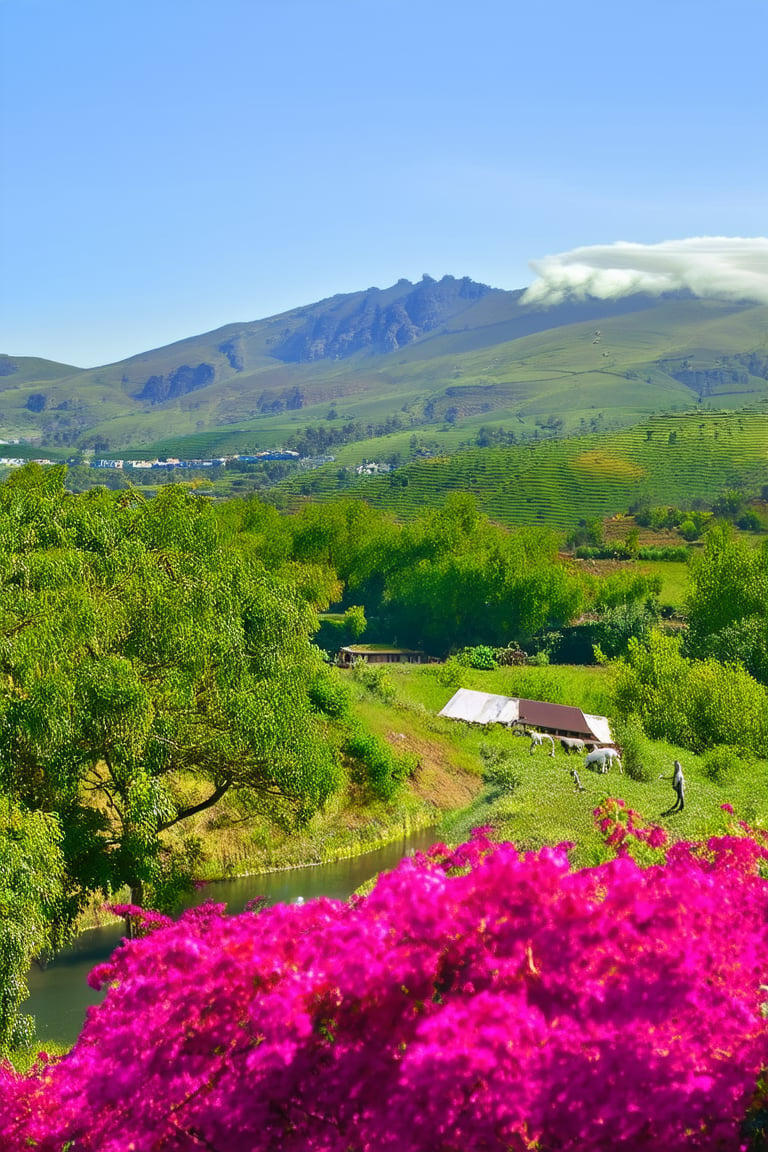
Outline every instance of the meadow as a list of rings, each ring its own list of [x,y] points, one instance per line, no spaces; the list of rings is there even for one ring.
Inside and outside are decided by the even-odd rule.
[[[567,756],[557,744],[554,759],[544,749],[529,753],[529,742],[497,725],[482,727],[437,716],[456,688],[441,682],[441,666],[393,666],[387,673],[396,694],[388,704],[367,694],[356,705],[373,729],[396,745],[418,750],[422,764],[409,786],[417,791],[422,773],[434,785],[443,766],[442,784],[447,799],[455,799],[473,775],[478,781],[474,796],[435,814],[440,832],[452,844],[467,838],[474,827],[491,824],[496,838],[510,840],[526,850],[566,840],[575,843],[574,860],[579,865],[594,864],[602,843],[594,824],[593,811],[607,797],[620,797],[650,822],[656,822],[675,800],[670,781],[674,758],[683,764],[687,786],[685,811],[661,820],[672,839],[705,839],[725,829],[724,803],[731,804],[739,817],[758,828],[768,827],[768,766],[765,761],[738,760],[727,780],[718,783],[708,777],[704,757],[663,741],[647,741],[647,783],[613,771],[603,776],[583,769],[582,757]],[[550,666],[498,669],[491,671],[462,669],[461,686],[480,691],[574,705],[589,713],[612,716],[612,669],[604,667]],[[505,772],[517,782],[507,795],[493,795],[493,789],[479,787],[485,765],[501,756]],[[576,767],[585,790],[577,793],[569,771]]]

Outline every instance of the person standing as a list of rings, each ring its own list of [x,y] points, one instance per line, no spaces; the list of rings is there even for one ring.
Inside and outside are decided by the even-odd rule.
[[[683,810],[685,805],[685,784],[682,767],[678,759],[673,760],[674,771],[671,777],[672,785],[676,795],[676,800],[674,805],[661,815],[669,815]],[[670,777],[663,774],[658,779],[670,779]]]

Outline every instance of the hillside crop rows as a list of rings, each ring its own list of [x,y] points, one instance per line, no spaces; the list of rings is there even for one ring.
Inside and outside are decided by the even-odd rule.
[[[427,506],[439,505],[450,491],[475,491],[480,508],[503,525],[544,523],[566,529],[586,517],[601,517],[623,511],[638,500],[687,506],[695,498],[712,499],[729,486],[753,491],[766,481],[768,466],[768,412],[699,412],[657,416],[618,433],[546,441],[534,446],[468,449],[455,454],[416,461],[388,475],[365,478],[343,489],[345,495],[358,497],[407,519]],[[339,494],[339,467],[334,464],[286,483],[285,490],[297,500],[302,495],[324,500]]]

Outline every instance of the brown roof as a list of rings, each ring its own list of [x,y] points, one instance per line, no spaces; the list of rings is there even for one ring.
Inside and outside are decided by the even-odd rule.
[[[536,727],[551,728],[586,736],[594,740],[594,736],[589,727],[582,712],[579,708],[537,701],[528,700],[520,698],[519,703],[519,716],[522,723]]]

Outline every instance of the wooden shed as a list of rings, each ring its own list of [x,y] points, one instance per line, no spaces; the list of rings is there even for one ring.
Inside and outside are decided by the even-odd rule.
[[[423,651],[372,644],[358,644],[346,646],[341,648],[338,655],[338,664],[342,667],[348,667],[358,660],[363,660],[369,663],[397,663],[420,664],[429,663],[429,657],[425,655]]]

